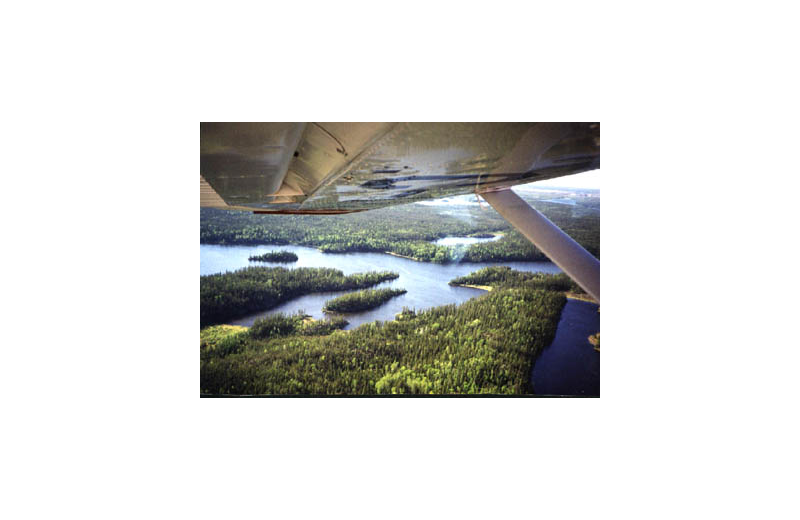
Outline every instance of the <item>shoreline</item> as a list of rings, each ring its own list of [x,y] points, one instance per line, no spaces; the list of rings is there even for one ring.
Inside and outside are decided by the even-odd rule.
[[[451,286],[463,287],[476,289],[483,290],[489,292],[493,290],[492,286],[481,285],[459,284],[451,284]]]
[[[200,242],[200,246],[241,247],[276,246],[283,247],[301,247],[315,250],[326,255],[369,254],[373,253],[378,254],[386,254],[400,258],[411,260],[417,262],[438,265],[446,265],[454,263],[463,264],[501,264],[507,262],[526,262],[539,263],[543,262],[552,264],[553,262],[547,258],[534,259],[526,258],[496,258],[472,261],[460,259],[456,260],[452,259],[443,263],[438,263],[431,260],[420,259],[403,255],[389,251],[369,251],[359,250],[330,252],[322,250],[320,246],[300,244],[240,243],[220,243]],[[277,261],[259,261],[247,259],[251,264],[243,267],[260,266],[257,264],[293,264],[298,261],[283,262]],[[440,246],[451,248],[459,246]],[[498,236],[505,236],[501,232]]]
[[[588,295],[584,294],[579,294],[567,291],[563,294],[569,299],[583,301],[599,305],[597,302]]]
[[[563,293],[568,299],[589,302],[597,305],[597,302],[588,295],[579,294],[566,291]],[[453,286],[472,288],[482,290],[489,292],[493,290],[492,286],[481,285],[461,284],[450,284]]]
[[[384,253],[393,256],[419,262],[423,262],[425,261],[421,260],[411,257],[402,255],[392,252],[388,251],[384,251]],[[431,263],[433,262],[429,262],[427,263]]]

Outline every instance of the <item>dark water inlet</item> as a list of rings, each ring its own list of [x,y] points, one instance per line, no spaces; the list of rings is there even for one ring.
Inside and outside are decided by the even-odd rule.
[[[600,354],[588,341],[589,336],[600,331],[600,316],[598,304],[576,300],[569,300],[562,312],[554,341],[541,352],[534,366],[531,376],[535,395],[569,395],[600,396]]]

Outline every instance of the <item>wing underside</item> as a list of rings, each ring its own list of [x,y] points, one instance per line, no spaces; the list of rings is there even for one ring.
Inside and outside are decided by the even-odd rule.
[[[201,206],[271,213],[310,213],[331,214],[352,212],[436,198],[484,191],[579,173],[600,167],[600,123],[201,123]]]

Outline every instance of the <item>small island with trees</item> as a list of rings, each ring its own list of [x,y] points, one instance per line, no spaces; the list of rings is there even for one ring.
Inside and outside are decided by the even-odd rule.
[[[398,296],[407,292],[405,289],[395,289],[386,288],[374,290],[365,290],[349,293],[326,302],[323,311],[341,313],[357,312],[371,309],[381,305],[393,297]]]
[[[272,251],[259,255],[250,256],[249,261],[284,263],[296,262],[299,258],[295,253],[287,251]]]

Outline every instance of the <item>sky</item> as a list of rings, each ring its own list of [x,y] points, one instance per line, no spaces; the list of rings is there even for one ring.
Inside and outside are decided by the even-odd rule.
[[[600,169],[587,172],[531,183],[513,186],[513,190],[526,191],[526,189],[547,188],[568,188],[591,189],[600,189]],[[416,202],[417,204],[435,206],[446,206],[462,204],[478,204],[477,200],[468,195],[452,196],[445,199],[435,199]]]
[[[529,184],[530,187],[558,187],[573,188],[596,189],[600,189],[600,169],[587,172],[537,182]]]

